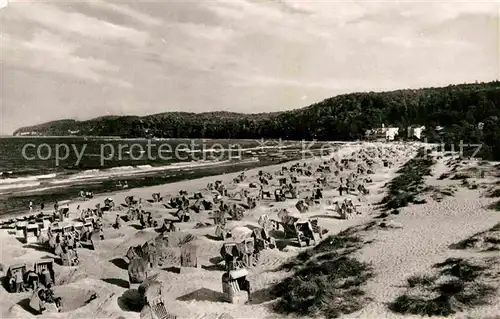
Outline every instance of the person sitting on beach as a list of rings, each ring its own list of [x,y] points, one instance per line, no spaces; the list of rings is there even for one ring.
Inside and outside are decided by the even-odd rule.
[[[27,272],[26,277],[26,281],[29,288],[29,289],[36,290],[39,279],[38,275],[32,270],[31,270]]]
[[[43,211],[44,209],[44,205],[43,201],[40,205],[40,210]]]
[[[173,221],[165,218],[164,221],[164,223],[161,229],[159,230],[161,233],[166,232],[175,232],[176,230],[176,228],[174,224],[173,225]]]
[[[246,279],[246,275],[245,277],[239,278],[237,280],[240,287],[241,291],[246,291],[248,295],[248,300],[249,302],[252,301],[250,283],[248,279]]]

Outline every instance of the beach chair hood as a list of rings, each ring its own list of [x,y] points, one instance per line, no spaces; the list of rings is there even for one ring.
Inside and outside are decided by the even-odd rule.
[[[231,229],[231,237],[232,237],[234,241],[239,242],[246,238],[248,238],[252,236],[252,230],[246,227],[242,226],[237,226]]]

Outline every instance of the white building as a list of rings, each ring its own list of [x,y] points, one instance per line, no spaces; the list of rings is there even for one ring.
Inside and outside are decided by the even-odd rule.
[[[395,138],[399,133],[399,128],[393,127],[387,127],[385,133],[386,140],[391,141],[393,141]]]
[[[382,123],[382,127],[364,131],[367,139],[384,140],[389,141],[393,141],[395,138],[399,133],[399,128],[395,127],[387,127],[383,124]]]
[[[422,126],[418,127],[408,127],[408,136],[409,138],[414,137],[418,139],[421,139],[423,131],[426,129],[425,126]]]

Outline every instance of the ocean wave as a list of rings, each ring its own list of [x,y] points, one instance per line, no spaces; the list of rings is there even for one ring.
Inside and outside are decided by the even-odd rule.
[[[5,171],[0,171],[0,178],[7,178],[27,176],[34,175],[32,174],[36,172],[39,170],[32,168],[21,168],[17,169]]]
[[[119,167],[115,167],[109,168],[109,171],[113,172],[120,171],[120,172],[124,171],[128,171],[132,170],[137,169],[136,167],[132,166],[117,166]]]
[[[58,175],[55,173],[50,173],[52,174],[38,175],[28,176],[24,177],[10,178],[0,179],[0,185],[8,185],[15,184],[28,183],[34,181],[45,179],[55,178]]]
[[[64,175],[48,174],[15,179],[18,183],[11,181],[8,183],[0,184],[0,195],[16,190],[21,189],[23,193],[46,191],[72,184],[81,184],[98,183],[112,178],[139,175],[157,172],[177,170],[184,171],[182,174],[192,173],[194,170],[205,167],[230,165],[251,163],[260,161],[258,157],[243,159],[233,159],[217,161],[203,160],[187,162],[178,162],[163,166],[155,166],[147,165],[114,167],[109,169],[93,169],[82,171],[72,175]]]
[[[12,184],[0,185],[0,190],[8,190],[24,188],[28,188],[35,187],[41,185],[41,183],[39,182],[30,182],[26,183]]]
[[[23,190],[22,193],[27,194],[37,192],[41,192],[50,190],[60,188],[67,187],[64,185],[60,185],[56,186],[50,186],[38,188],[31,189],[27,190]],[[0,193],[0,195],[2,194],[4,193]],[[37,186],[39,186],[38,184]]]
[[[246,148],[231,147],[231,145],[221,148],[194,149],[190,149],[186,147],[182,148],[178,148],[177,151],[181,151],[187,153],[198,153],[202,152],[204,153],[215,152],[219,153],[220,152],[227,152],[248,151],[252,151],[270,149],[275,149],[279,148],[282,149],[298,147],[300,144],[291,144],[289,145],[265,145]],[[232,146],[237,145],[236,143]]]
[[[68,179],[72,181],[85,179],[100,179],[121,176],[128,176],[152,172],[163,171],[185,168],[195,168],[216,165],[220,165],[230,162],[228,161],[195,161],[191,162],[183,162],[173,163],[169,165],[163,166],[140,165],[138,166],[123,166],[115,167],[103,170],[96,169],[94,170],[89,170],[72,175]]]

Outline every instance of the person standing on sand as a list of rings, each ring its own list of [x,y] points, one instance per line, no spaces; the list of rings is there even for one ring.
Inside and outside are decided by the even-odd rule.
[[[29,203],[29,209],[31,213],[33,210],[33,203],[31,200]]]
[[[114,227],[117,229],[119,229],[121,226],[121,218],[119,214],[117,214],[116,217],[115,223]]]
[[[103,226],[103,222],[101,217],[98,217],[98,218],[95,223],[95,228],[97,229],[101,240],[104,240]]]
[[[15,280],[16,292],[20,292],[24,291],[23,286],[24,282],[23,278],[23,274],[21,271],[17,271],[15,275]]]
[[[40,210],[43,211],[44,209],[44,205],[43,201],[40,205]]]
[[[55,212],[57,212],[58,211],[59,205],[57,201],[56,201],[54,205]]]

